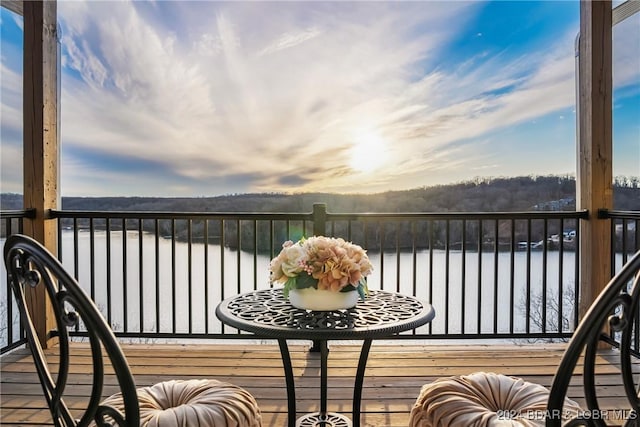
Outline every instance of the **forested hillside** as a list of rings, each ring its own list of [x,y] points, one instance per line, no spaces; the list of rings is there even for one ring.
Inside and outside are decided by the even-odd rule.
[[[527,176],[506,178],[486,178],[460,183],[373,194],[337,194],[315,193],[287,194],[239,194],[214,197],[180,198],[146,197],[62,197],[63,210],[128,211],[222,212],[310,212],[314,203],[326,203],[330,212],[504,212],[542,210],[575,210],[575,178],[567,176]],[[636,178],[616,178],[614,185],[614,208],[620,210],[640,210],[640,180]],[[22,195],[3,193],[0,197],[0,209],[5,210],[22,209]]]

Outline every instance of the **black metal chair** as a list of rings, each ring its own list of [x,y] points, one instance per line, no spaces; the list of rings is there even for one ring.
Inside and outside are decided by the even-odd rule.
[[[410,415],[409,427],[457,427],[506,425],[556,427],[561,426],[607,426],[615,414],[624,426],[640,426],[640,393],[634,378],[632,358],[638,357],[640,334],[638,329],[640,285],[640,250],[622,268],[610,281],[591,306],[576,329],[561,360],[550,389],[520,379],[493,373],[477,372],[472,374],[439,379],[423,386]],[[596,384],[596,356],[603,342],[618,347],[621,380],[628,402],[620,402],[620,411],[613,414],[601,410],[598,399]],[[580,357],[584,357],[582,377],[586,409],[567,398],[568,388]]]
[[[260,410],[253,396],[243,389],[235,385],[210,379],[196,380],[171,380],[149,387],[137,388],[123,352],[114,334],[95,305],[78,284],[64,269],[60,262],[45,248],[33,239],[18,234],[8,237],[4,247],[4,256],[10,283],[20,311],[27,340],[55,426],[110,426],[114,425],[132,427],[150,424],[169,427],[190,425],[217,427],[231,426],[260,427],[262,422]],[[91,350],[93,373],[91,393],[86,408],[71,411],[64,399],[70,368],[70,329],[80,325],[86,329]],[[27,287],[35,288],[44,287],[52,306],[57,326],[50,334],[59,338],[59,358],[48,362],[37,336],[27,304],[25,291]],[[102,402],[105,371],[103,351],[107,355],[116,375],[120,392]],[[53,374],[51,368],[57,364],[57,375]]]

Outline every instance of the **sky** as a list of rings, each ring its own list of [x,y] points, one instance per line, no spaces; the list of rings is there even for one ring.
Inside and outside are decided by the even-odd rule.
[[[532,175],[576,175],[575,41],[579,28],[579,1],[414,1],[376,2],[264,1],[58,1],[61,78],[61,143],[60,188],[63,196],[173,196],[198,197],[240,193],[285,192],[375,193],[467,181],[478,178]],[[614,27],[614,176],[640,176],[640,12]],[[1,7],[1,53],[0,192],[22,193],[22,18]]]

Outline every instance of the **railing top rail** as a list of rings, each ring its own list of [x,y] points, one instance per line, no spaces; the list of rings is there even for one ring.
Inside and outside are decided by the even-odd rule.
[[[244,220],[263,219],[286,220],[312,220],[312,213],[285,213],[271,212],[267,213],[249,212],[186,212],[164,211],[95,211],[73,210],[50,210],[50,218],[120,218],[143,219],[237,219]]]
[[[49,216],[53,218],[110,218],[159,219],[237,219],[244,220],[263,219],[286,220],[313,220],[313,213],[253,212],[192,212],[158,211],[96,211],[74,210],[52,210]],[[410,219],[414,218],[427,219],[539,219],[568,218],[583,219],[588,217],[588,210],[580,211],[549,211],[505,212],[394,212],[380,213],[376,212],[354,213],[326,213],[326,220],[330,221],[335,220],[395,219]]]
[[[34,218],[36,213],[35,209],[28,209],[24,210],[1,210],[0,213],[0,217],[5,218]]]
[[[614,210],[600,209],[598,212],[598,217],[602,219],[604,218],[619,219],[629,219],[640,220],[640,211],[626,211]]]
[[[541,211],[497,212],[415,212],[393,213],[327,213],[327,220],[347,220],[395,218],[412,219],[410,218],[433,219],[499,219],[538,219],[571,218],[580,219],[588,217],[588,211],[585,210],[581,211]]]

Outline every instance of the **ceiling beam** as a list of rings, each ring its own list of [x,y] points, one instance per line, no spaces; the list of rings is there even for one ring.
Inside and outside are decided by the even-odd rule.
[[[615,25],[627,18],[640,11],[640,1],[636,0],[628,0],[613,8],[612,14],[612,24]]]
[[[13,12],[22,16],[24,15],[24,4],[23,0],[2,0],[0,4],[7,9],[12,11]]]

